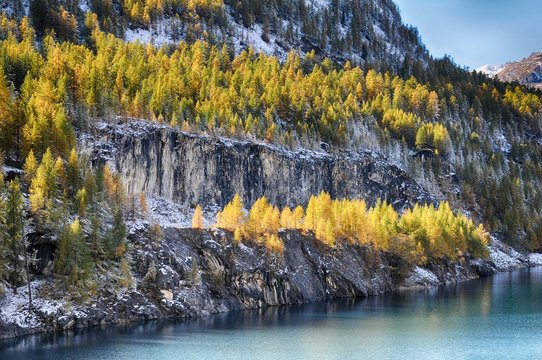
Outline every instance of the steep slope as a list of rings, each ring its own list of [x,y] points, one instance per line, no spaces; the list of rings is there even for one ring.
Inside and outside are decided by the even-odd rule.
[[[29,279],[19,266],[7,266],[12,274],[2,275],[0,289],[8,288],[1,304],[0,330],[12,337],[25,332],[99,325],[170,316],[197,316],[221,311],[381,293],[403,286],[449,283],[530,264],[527,258],[495,240],[490,259],[473,259],[448,236],[438,236],[449,245],[451,256],[434,256],[407,263],[393,254],[343,238],[330,247],[309,232],[276,231],[285,251],[278,254],[262,245],[260,238],[243,238],[218,230],[179,230],[167,224],[189,226],[195,204],[202,204],[210,218],[238,192],[247,206],[263,195],[275,206],[306,204],[310,196],[326,190],[335,198],[367,198],[369,205],[386,198],[399,211],[415,204],[448,201],[455,212],[464,213],[510,244],[533,250],[542,248],[542,229],[540,97],[524,88],[510,89],[499,82],[461,70],[448,59],[431,60],[414,29],[405,27],[392,0],[271,1],[95,0],[19,0],[0,3],[11,18],[30,14],[36,34],[25,21],[0,21],[1,116],[6,119],[1,144],[9,162],[18,168],[9,177],[21,177],[23,188],[10,185],[14,206],[26,226],[10,227],[21,248],[39,254],[30,275],[37,298],[35,311],[27,310],[25,299],[12,291]],[[389,244],[383,249],[411,251],[410,245],[431,249],[430,238],[414,217],[409,232],[391,233],[397,222],[376,222],[375,228]],[[161,48],[125,43],[122,39],[167,45]],[[269,57],[242,49],[251,46],[275,56]],[[463,227],[454,229],[455,234],[472,234]],[[372,71],[373,66],[401,75]],[[305,56],[286,55],[291,48]],[[117,125],[102,123],[112,117]],[[146,219],[148,197],[151,217]],[[334,231],[329,220],[324,230]],[[56,40],[46,34],[55,29]],[[17,263],[24,256],[12,254]],[[324,55],[335,61],[322,61]],[[429,274],[419,264],[434,272]]]
[[[492,78],[496,76],[500,71],[502,71],[504,66],[493,65],[491,64],[486,64],[476,69],[476,72],[484,74]]]
[[[150,42],[156,45],[175,45],[181,40],[192,42],[198,39],[208,40],[215,43],[227,43],[238,52],[249,47],[284,59],[290,49],[305,53],[314,50],[319,57],[327,56],[341,63],[348,60],[357,64],[366,64],[398,71],[404,60],[428,62],[429,55],[420,40],[416,29],[403,24],[397,6],[390,0],[284,0],[262,1],[207,0],[196,3],[180,0],[170,0],[159,2],[143,0],[21,0],[0,1],[0,10],[18,19],[29,15],[39,35],[46,33],[48,29],[54,29],[57,36],[62,39],[81,42],[90,31],[88,25],[93,22],[86,16],[93,11],[100,28],[128,41]]]

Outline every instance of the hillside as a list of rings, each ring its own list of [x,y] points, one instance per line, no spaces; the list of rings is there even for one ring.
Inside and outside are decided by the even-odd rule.
[[[52,28],[61,39],[80,42],[89,31],[87,13],[94,12],[101,29],[127,41],[150,42],[157,46],[166,45],[175,45],[182,40],[190,42],[204,40],[216,44],[226,43],[238,53],[250,47],[284,59],[289,51],[293,49],[303,54],[314,50],[318,58],[329,57],[341,63],[346,61],[399,70],[405,60],[427,62],[429,56],[420,40],[416,29],[403,25],[397,6],[390,0],[323,0],[317,1],[295,0],[255,1],[206,0],[195,3],[184,0],[153,1],[149,0],[38,0],[0,1],[0,8],[19,19],[26,15],[31,17],[38,34],[43,34]]]
[[[37,296],[35,313],[26,305],[28,328],[44,330],[124,321],[115,311],[97,315],[85,323],[84,316],[98,300],[106,307],[120,297],[124,299],[117,311],[140,308],[125,320],[170,316],[192,316],[233,309],[283,304],[381,292],[417,282],[408,279],[436,268],[431,284],[450,282],[536,263],[508,246],[525,253],[542,250],[542,98],[539,92],[463,70],[448,58],[434,59],[429,55],[414,29],[403,26],[395,3],[387,0],[276,1],[19,0],[0,3],[0,136],[4,175],[0,189],[0,296],[5,295],[6,309],[14,310],[23,299],[15,293],[25,285]],[[291,276],[300,246],[317,270],[310,279],[318,294],[295,290],[299,279]],[[67,323],[53,325],[47,304],[58,299],[64,293],[68,309],[55,309]],[[245,268],[234,261],[236,256],[255,262],[244,251],[261,254],[267,261]],[[318,272],[320,264],[335,263],[337,279]],[[217,245],[218,256],[207,257],[202,241]],[[0,324],[12,323],[13,313],[2,313]],[[199,279],[200,267],[219,271]],[[330,283],[339,285],[336,292],[321,290]],[[249,284],[240,288],[238,280],[248,277]],[[156,285],[162,273],[171,279]],[[249,278],[257,269],[264,278]],[[450,275],[441,268],[458,270]]]

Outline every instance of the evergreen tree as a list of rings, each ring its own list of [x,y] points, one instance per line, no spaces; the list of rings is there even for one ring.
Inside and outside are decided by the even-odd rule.
[[[6,258],[8,266],[7,277],[8,282],[12,285],[15,292],[17,287],[22,284],[24,277],[23,273],[27,272],[24,261],[26,258],[26,245],[24,240],[23,227],[24,226],[23,199],[19,181],[17,179],[10,182],[7,190],[5,206],[5,237],[3,241],[5,245],[6,254]],[[30,281],[27,274],[27,281]]]
[[[79,282],[87,279],[91,276],[92,260],[90,253],[79,219],[75,219],[71,224],[64,226],[61,232],[58,254],[57,253],[55,267],[57,274],[62,275],[66,280],[69,285],[74,286]]]
[[[111,230],[111,234],[110,238],[111,242],[108,249],[109,253],[114,255],[119,258],[125,254],[126,250],[126,240],[127,232],[122,211],[119,207],[115,213],[113,220],[113,224]]]

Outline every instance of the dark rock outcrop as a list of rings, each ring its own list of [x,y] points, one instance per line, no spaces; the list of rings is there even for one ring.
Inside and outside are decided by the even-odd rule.
[[[77,328],[109,325],[162,318],[188,318],[235,310],[297,304],[317,301],[378,295],[401,288],[435,286],[441,284],[454,283],[497,272],[528,265],[528,261],[515,252],[509,256],[504,249],[493,248],[491,260],[465,260],[458,262],[435,260],[426,268],[411,266],[392,254],[375,250],[371,247],[345,243],[330,248],[315,240],[312,235],[304,235],[296,231],[289,231],[279,234],[284,242],[284,254],[273,253],[260,244],[252,242],[237,243],[231,234],[218,230],[203,230],[166,228],[161,241],[152,241],[146,229],[142,228],[131,233],[133,284],[127,288],[121,288],[111,279],[99,285],[97,293],[83,301],[67,302],[65,292],[49,298],[43,288],[58,288],[59,284],[53,286],[50,279],[44,282],[36,281],[34,285],[35,309],[31,314],[25,306],[24,286],[18,298],[10,294],[0,301],[0,338],[9,338],[42,331],[68,331]]]

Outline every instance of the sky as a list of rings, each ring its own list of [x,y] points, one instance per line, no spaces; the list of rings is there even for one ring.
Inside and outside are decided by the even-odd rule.
[[[395,0],[401,11],[403,21],[418,28],[423,41],[434,56],[440,57],[445,54],[451,55],[455,62],[462,66],[467,66],[474,69],[486,64],[500,65],[510,61],[520,60],[536,51],[542,51],[542,0]]]

